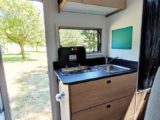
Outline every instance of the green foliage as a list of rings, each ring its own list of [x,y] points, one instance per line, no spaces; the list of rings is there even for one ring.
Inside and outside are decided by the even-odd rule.
[[[4,40],[8,42],[15,43],[19,45],[21,49],[22,58],[24,59],[25,57],[24,50],[24,46],[29,44],[33,46],[39,44],[43,44],[44,42],[44,34],[41,23],[41,19],[40,15],[32,3],[27,0],[0,0],[0,35],[2,36],[0,39],[0,40]]]
[[[26,52],[26,57],[25,61],[22,60],[21,58],[21,54],[12,54],[14,53],[10,54],[3,54],[3,57],[2,55],[4,63],[17,63],[22,61],[25,62],[32,61],[37,61],[37,59],[33,59],[33,55],[37,57],[38,59],[39,57],[40,56],[45,53],[41,52],[37,52],[31,51],[33,52]]]
[[[83,42],[84,36],[81,35],[81,31],[77,30],[68,29],[70,30],[66,29],[60,29],[60,37],[61,45],[64,46],[79,46],[83,44]]]
[[[96,51],[97,49],[97,40],[98,42],[97,38],[97,34],[98,34],[96,30],[83,30],[81,34],[85,36],[84,42],[86,47],[88,50],[89,51]]]
[[[18,62],[22,60],[21,57],[21,55],[19,54],[4,54],[3,57],[3,61],[6,63],[11,63]],[[28,57],[27,58],[28,60]]]
[[[61,46],[67,47],[72,46],[85,46],[88,53],[89,52],[97,51],[97,34],[98,34],[96,30],[82,30],[66,29],[60,29],[59,34],[60,32],[60,42]]]

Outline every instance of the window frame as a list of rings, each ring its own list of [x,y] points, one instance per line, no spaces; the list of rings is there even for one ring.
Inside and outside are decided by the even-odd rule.
[[[60,29],[66,29],[70,30],[68,29],[77,30],[96,30],[98,34],[97,35],[97,50],[99,51],[93,52],[88,52],[85,54],[90,55],[101,54],[102,52],[102,28],[98,28],[86,27],[72,27],[64,26],[60,26],[57,28],[58,33],[58,37],[57,41],[58,39],[57,45],[59,49],[60,45]]]

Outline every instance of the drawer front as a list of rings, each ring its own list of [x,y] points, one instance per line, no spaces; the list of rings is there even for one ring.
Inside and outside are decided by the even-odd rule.
[[[79,112],[72,114],[72,120],[123,120],[124,117],[127,110],[132,97],[132,96],[124,98],[123,98],[119,100],[117,100],[113,102],[102,105],[89,109]]]
[[[71,104],[71,109],[72,113],[80,111],[97,105],[101,104],[118,99],[131,95],[135,92],[136,88],[136,82],[137,74],[135,73],[132,74],[122,75],[121,76],[113,77],[105,79],[102,79],[94,81],[84,83],[73,85],[70,86],[71,98],[70,96]]]

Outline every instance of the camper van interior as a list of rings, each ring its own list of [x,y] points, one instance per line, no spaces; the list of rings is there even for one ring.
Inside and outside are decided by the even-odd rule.
[[[160,39],[160,0],[41,0],[35,0],[42,2],[44,7],[44,12],[45,34],[47,50],[49,85],[51,98],[52,120],[160,120]],[[13,120],[12,116],[7,89],[3,64],[2,55],[0,57],[0,120]],[[24,120],[48,120],[46,119],[27,119],[23,116]]]

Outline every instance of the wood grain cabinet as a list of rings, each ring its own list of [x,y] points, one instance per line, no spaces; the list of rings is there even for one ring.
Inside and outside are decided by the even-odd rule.
[[[125,0],[58,0],[59,12],[64,11],[69,12],[73,12],[88,13],[93,14],[108,15],[112,13],[114,13],[118,11],[122,10],[126,8],[127,1]]]
[[[100,6],[109,7],[122,9],[126,8],[126,0],[83,0],[83,3],[88,4],[90,4]]]
[[[95,107],[79,112],[76,113],[72,115],[72,120],[123,120],[123,118],[130,102],[131,101],[131,97],[125,97],[127,98],[123,98],[119,100],[111,102]]]
[[[132,73],[124,75],[123,75],[92,81],[71,85],[64,85],[61,83],[59,83],[59,91],[65,93],[65,96],[61,103],[60,101],[61,111],[61,119],[64,120],[123,120],[123,118],[127,110],[133,96],[136,89],[136,83],[137,73]]]

